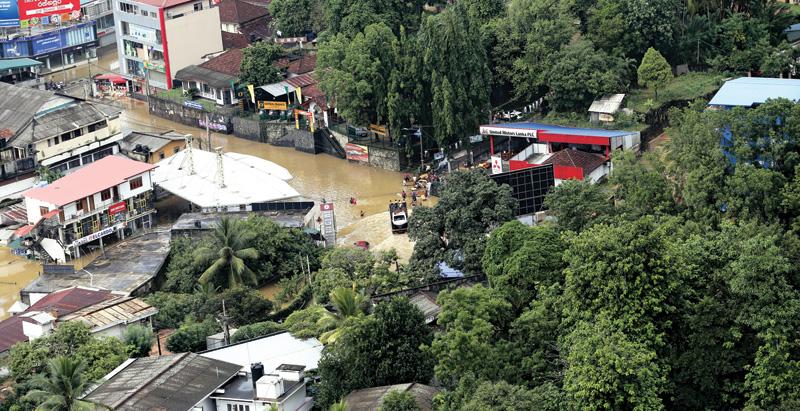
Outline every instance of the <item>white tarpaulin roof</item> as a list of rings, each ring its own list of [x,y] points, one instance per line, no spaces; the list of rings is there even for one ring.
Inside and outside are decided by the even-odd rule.
[[[261,362],[264,367],[264,372],[268,374],[274,372],[276,368],[283,364],[301,365],[306,367],[305,371],[317,369],[322,354],[323,346],[316,338],[304,339],[299,339],[292,336],[287,331],[230,345],[225,347],[209,350],[199,353],[199,355],[209,358],[241,365],[242,369],[249,372],[251,364]]]
[[[193,149],[191,152],[194,174],[190,173],[188,150],[184,150],[159,162],[158,167],[153,172],[153,182],[162,188],[203,208],[234,206],[283,200],[298,197],[299,193],[286,182],[292,178],[288,170],[272,162],[253,156],[236,153],[223,153],[224,187],[220,186],[217,175],[218,166],[216,153]]]

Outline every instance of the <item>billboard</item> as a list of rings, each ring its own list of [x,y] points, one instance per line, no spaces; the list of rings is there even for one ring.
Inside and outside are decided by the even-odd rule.
[[[8,58],[23,57],[29,56],[28,43],[24,41],[10,41],[2,44],[4,57]]]
[[[368,162],[369,158],[369,151],[367,146],[350,143],[345,144],[346,158],[347,160],[351,160],[364,162]]]
[[[60,32],[50,32],[52,33],[47,33],[37,36],[31,38],[31,46],[33,55],[39,55],[58,50],[63,47],[62,37]]]
[[[20,22],[18,9],[17,0],[0,0],[0,27],[15,27],[19,26]]]
[[[80,12],[80,0],[18,0],[19,20],[26,20],[37,19],[37,23],[40,18],[54,15],[69,14],[76,11]]]

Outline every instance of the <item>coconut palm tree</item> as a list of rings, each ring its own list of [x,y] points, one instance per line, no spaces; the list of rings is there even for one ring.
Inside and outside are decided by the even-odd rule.
[[[202,284],[218,281],[220,277],[227,276],[227,286],[232,287],[246,283],[256,285],[257,281],[255,273],[246,265],[245,260],[252,260],[258,258],[258,251],[252,247],[248,247],[249,243],[253,238],[253,234],[244,228],[241,221],[224,216],[212,234],[213,242],[211,246],[202,247],[195,252],[195,259],[198,265],[207,267],[198,280]]]
[[[98,408],[94,403],[79,399],[90,384],[83,376],[85,365],[82,360],[77,360],[64,356],[60,356],[48,361],[47,373],[35,375],[31,380],[31,386],[35,387],[23,397],[38,404],[36,411],[73,411],[94,410]]]
[[[330,343],[334,343],[346,327],[348,321],[358,318],[364,314],[364,297],[353,289],[342,287],[338,287],[330,292],[330,299],[335,311],[328,314],[320,320],[322,324],[323,328],[332,328],[320,336],[320,341],[326,344]]]

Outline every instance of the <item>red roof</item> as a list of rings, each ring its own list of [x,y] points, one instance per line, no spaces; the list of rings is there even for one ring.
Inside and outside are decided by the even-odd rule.
[[[555,153],[542,162],[542,164],[552,164],[555,166],[565,166],[582,168],[586,177],[593,171],[605,163],[608,160],[603,156],[578,150],[569,149],[565,149]]]
[[[118,295],[106,290],[97,290],[78,287],[74,287],[51,293],[41,299],[27,309],[26,312],[35,311],[41,311],[51,313],[55,312],[55,317],[58,318],[62,316],[107,300],[119,297]]]
[[[60,207],[64,205],[120,184],[135,176],[156,168],[156,165],[139,162],[121,156],[107,156],[57,180],[49,185],[39,188],[34,188],[23,193],[23,197],[36,199]]]
[[[223,49],[242,48],[249,46],[249,40],[244,34],[225,32],[223,30],[222,35]]]
[[[309,74],[302,75],[285,79],[285,82],[295,87],[304,87],[318,83],[316,79]]]
[[[316,54],[309,54],[290,62],[287,67],[287,72],[298,75],[308,73],[314,71],[316,67]]]
[[[218,72],[234,76],[239,76],[243,56],[242,49],[231,49],[199,65],[201,67]]]
[[[6,320],[0,321],[0,352],[4,352],[10,349],[16,343],[27,341],[28,337],[24,335],[22,322],[25,321],[34,322],[33,320],[16,316],[5,319]]]
[[[254,20],[268,15],[268,12],[266,8],[257,6],[240,0],[222,0],[219,4],[220,23],[231,23],[240,24]]]

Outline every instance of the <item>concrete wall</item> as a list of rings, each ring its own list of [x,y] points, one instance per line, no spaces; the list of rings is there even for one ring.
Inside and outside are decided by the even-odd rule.
[[[203,62],[202,57],[207,54],[223,50],[220,24],[219,9],[215,7],[187,14],[181,17],[165,21],[165,27],[169,57],[170,71],[173,76],[181,69],[193,64],[199,64]],[[167,12],[174,12],[174,7]]]
[[[387,149],[375,146],[369,146],[369,164],[376,167],[394,171],[401,171],[403,164],[401,164],[401,160],[402,154],[400,150],[395,150]]]
[[[290,129],[288,133],[294,136],[294,146],[295,150],[296,150],[312,154],[317,154],[314,135],[310,132],[304,130]]]
[[[208,113],[203,110],[187,107],[175,102],[151,96],[149,107],[150,114],[186,125],[202,129],[206,129],[200,126],[200,120],[205,118],[207,114],[211,123],[224,124],[228,130],[215,130],[215,132],[226,134],[230,133],[232,126],[231,121],[231,116],[226,114],[214,113]]]
[[[162,160],[161,155],[163,154],[165,159],[166,158],[176,154],[176,148],[178,152],[179,151],[185,149],[186,145],[185,140],[179,140],[175,141],[170,142],[159,150],[150,154],[150,159],[149,163],[153,164],[157,163]]]
[[[264,142],[266,139],[266,128],[262,126],[260,121],[254,119],[248,118],[232,117],[233,133],[235,136],[255,141]]]

